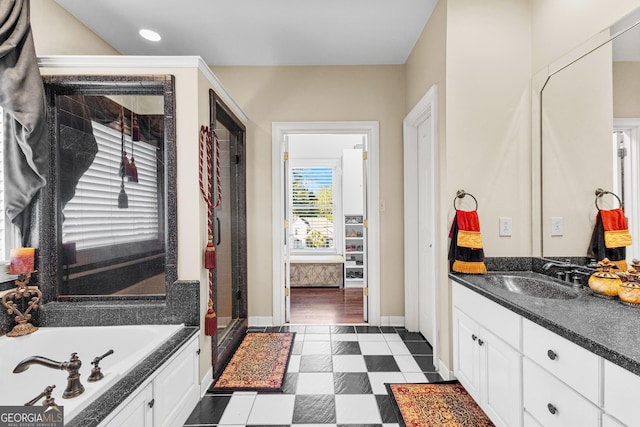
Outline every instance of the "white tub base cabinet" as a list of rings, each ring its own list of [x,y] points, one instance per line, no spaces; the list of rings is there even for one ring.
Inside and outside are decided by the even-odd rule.
[[[175,354],[158,369],[100,424],[100,426],[111,427],[159,427],[182,426],[199,400],[200,389],[198,375],[198,336],[195,335]]]

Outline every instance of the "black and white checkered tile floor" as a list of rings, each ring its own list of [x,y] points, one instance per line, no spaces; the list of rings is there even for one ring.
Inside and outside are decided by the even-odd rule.
[[[283,393],[236,392],[231,394],[206,394],[189,417],[185,426],[374,426],[399,426],[384,383],[411,383],[440,381],[441,377],[436,373],[433,365],[432,348],[421,334],[408,332],[405,328],[358,326],[314,326],[286,326],[279,328],[250,328],[250,331],[292,331],[296,334]]]

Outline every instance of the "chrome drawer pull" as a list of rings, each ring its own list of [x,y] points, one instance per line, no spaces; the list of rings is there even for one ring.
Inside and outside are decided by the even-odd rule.
[[[549,358],[549,359],[554,360],[557,358],[557,354],[552,350],[548,350],[547,354]]]
[[[550,413],[555,415],[557,412],[557,408],[552,404],[550,402],[547,406],[548,409]]]

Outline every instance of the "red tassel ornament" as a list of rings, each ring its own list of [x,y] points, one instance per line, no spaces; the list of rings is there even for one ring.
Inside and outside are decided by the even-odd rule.
[[[216,268],[216,256],[215,247],[213,244],[213,240],[212,235],[208,234],[208,241],[207,245],[205,249],[204,262],[205,269],[211,270]]]
[[[213,305],[211,299],[208,304],[209,306],[207,313],[205,317],[205,336],[213,336],[217,331],[217,317],[215,312],[213,309]]]

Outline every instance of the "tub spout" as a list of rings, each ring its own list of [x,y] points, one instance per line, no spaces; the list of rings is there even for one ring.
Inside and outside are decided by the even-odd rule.
[[[26,371],[30,366],[35,364],[45,366],[54,369],[58,369],[63,370],[62,366],[64,362],[57,362],[47,358],[39,356],[32,356],[23,360],[14,368],[13,373],[20,373]]]
[[[71,398],[80,395],[84,390],[84,386],[81,384],[79,370],[81,366],[81,362],[76,353],[72,353],[69,361],[63,362],[59,362],[40,356],[32,356],[23,360],[14,368],[13,373],[20,373],[25,371],[32,365],[39,365],[55,369],[64,370],[68,372],[67,382],[67,386],[63,394],[62,398]]]

